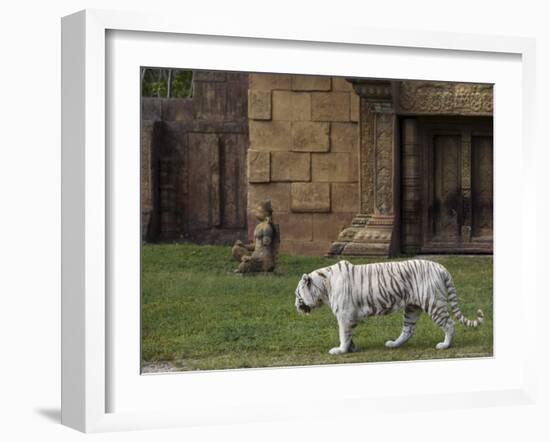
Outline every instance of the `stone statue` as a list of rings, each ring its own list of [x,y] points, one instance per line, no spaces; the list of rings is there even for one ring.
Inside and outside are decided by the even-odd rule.
[[[246,244],[239,240],[234,245],[232,249],[232,254],[235,259],[240,262],[238,269],[234,272],[241,273],[266,272],[272,272],[275,267],[279,244],[279,235],[278,226],[273,223],[271,201],[268,200],[261,203],[256,207],[255,215],[259,222],[254,231],[254,239],[252,243]]]

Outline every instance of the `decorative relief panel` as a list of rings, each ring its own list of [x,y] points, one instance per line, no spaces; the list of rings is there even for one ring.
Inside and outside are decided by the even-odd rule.
[[[393,213],[393,119],[393,115],[389,114],[376,114],[376,121],[376,208],[380,214],[387,215]]]
[[[426,114],[473,115],[493,115],[493,85],[460,83],[416,81],[404,81],[399,84],[398,112],[403,113]]]
[[[361,213],[373,213],[374,209],[374,177],[371,171],[374,163],[373,161],[375,153],[374,132],[374,118],[369,109],[369,105],[365,100],[361,100],[361,114],[366,117],[361,118],[360,135],[361,150],[360,155],[360,172],[361,194]]]

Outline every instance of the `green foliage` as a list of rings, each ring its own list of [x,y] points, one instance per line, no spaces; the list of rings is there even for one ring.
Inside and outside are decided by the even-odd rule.
[[[192,97],[192,83],[193,73],[191,70],[171,69],[149,68],[142,68],[141,75],[141,92],[143,97],[158,97],[181,98]]]
[[[493,302],[492,257],[438,257],[434,259],[447,267],[452,274],[457,288],[459,305],[466,316],[474,317],[478,308],[484,309],[486,321],[479,329],[467,329],[457,322],[454,346],[447,350],[439,351],[433,347],[444,337],[442,332],[425,314],[420,318],[415,336],[401,349],[386,349],[383,342],[399,335],[402,325],[402,315],[398,313],[386,316],[370,318],[354,330],[354,341],[360,350],[356,353],[334,356],[327,351],[338,344],[337,324],[332,312],[326,307],[320,308],[308,316],[297,314],[294,305],[294,290],[302,274],[333,263],[338,260],[324,257],[305,257],[282,255],[275,273],[267,275],[243,276],[232,273],[237,263],[232,260],[229,247],[184,245],[144,245],[142,249],[142,358],[145,364],[167,360],[183,370],[301,365],[352,362],[364,362],[490,356],[493,350],[492,320]],[[355,263],[374,262],[369,259],[348,259]]]

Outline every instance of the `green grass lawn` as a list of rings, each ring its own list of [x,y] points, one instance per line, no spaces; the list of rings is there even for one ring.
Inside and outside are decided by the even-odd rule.
[[[275,273],[267,275],[243,276],[232,273],[237,263],[232,260],[229,247],[185,245],[144,245],[142,249],[142,358],[144,367],[165,362],[180,370],[201,370],[358,362],[393,361],[446,358],[491,356],[493,351],[492,319],[493,303],[493,257],[444,256],[432,258],[450,270],[457,287],[459,306],[466,316],[474,319],[477,308],[483,309],[487,321],[477,329],[468,329],[457,322],[454,344],[450,349],[439,351],[433,347],[443,338],[443,332],[424,313],[418,322],[416,333],[407,344],[398,349],[385,349],[384,342],[399,335],[402,325],[402,313],[370,318],[355,329],[354,340],[359,352],[343,355],[328,355],[328,349],[339,344],[336,319],[326,305],[307,316],[298,314],[294,306],[296,285],[302,274],[335,263],[337,259],[280,255]],[[348,258],[353,263],[369,263],[375,260]]]

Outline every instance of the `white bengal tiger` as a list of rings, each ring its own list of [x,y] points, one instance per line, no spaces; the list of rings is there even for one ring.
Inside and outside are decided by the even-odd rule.
[[[296,307],[299,312],[308,314],[311,310],[324,304],[329,305],[337,319],[339,327],[340,346],[331,349],[329,353],[338,354],[355,351],[356,348],[352,340],[352,330],[358,322],[372,315],[383,315],[404,309],[404,324],[400,336],[395,340],[390,340],[385,343],[386,347],[393,348],[401,346],[408,341],[415,331],[415,323],[423,311],[429,314],[433,321],[442,328],[445,334],[444,340],[436,345],[436,349],[446,349],[451,345],[454,334],[454,323],[448,312],[447,296],[453,315],[466,327],[477,327],[485,320],[482,310],[477,310],[477,319],[473,320],[465,318],[458,307],[456,291],[451,275],[445,267],[437,263],[426,260],[415,259],[404,261],[362,265],[354,265],[347,261],[343,260],[331,266],[319,269],[303,275],[296,289]]]

